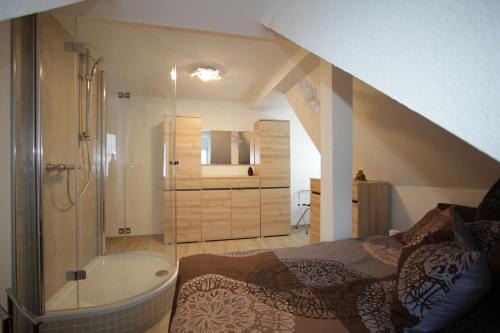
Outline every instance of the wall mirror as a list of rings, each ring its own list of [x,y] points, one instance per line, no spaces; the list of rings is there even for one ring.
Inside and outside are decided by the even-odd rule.
[[[254,163],[254,146],[253,133],[249,131],[230,131],[208,130],[203,130],[201,136],[201,161],[202,165],[249,165]]]

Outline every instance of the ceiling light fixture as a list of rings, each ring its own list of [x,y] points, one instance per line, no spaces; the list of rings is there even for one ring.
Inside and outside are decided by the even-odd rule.
[[[219,70],[211,67],[198,67],[191,73],[191,77],[197,77],[201,80],[205,82],[215,80],[220,80],[221,78],[219,74]]]

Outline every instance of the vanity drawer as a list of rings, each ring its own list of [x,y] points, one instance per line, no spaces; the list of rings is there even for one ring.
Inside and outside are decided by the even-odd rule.
[[[202,189],[230,189],[231,187],[231,179],[227,178],[203,178],[201,181]]]
[[[259,188],[260,186],[260,178],[256,177],[245,177],[243,178],[237,178],[231,179],[231,182],[232,188]]]
[[[261,177],[261,187],[264,188],[270,188],[281,187],[285,188],[290,186],[290,179],[287,177]]]

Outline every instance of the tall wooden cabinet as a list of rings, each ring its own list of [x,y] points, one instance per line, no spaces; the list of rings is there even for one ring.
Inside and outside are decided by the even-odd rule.
[[[176,159],[179,163],[176,167],[175,171],[176,179],[176,224],[177,242],[193,242],[202,240],[202,196],[200,183],[201,173],[201,139],[200,137],[202,125],[201,118],[197,117],[192,117],[176,116],[175,143]]]
[[[389,231],[389,187],[388,183],[379,181],[365,181],[363,182],[354,182],[352,194],[352,234],[353,238],[358,237],[365,237],[375,235],[388,235]]]
[[[255,143],[255,156],[256,172],[261,178],[261,236],[267,236],[282,235],[289,234],[290,230],[290,128],[289,121],[273,120],[260,120],[255,123],[254,129]]]
[[[175,148],[176,160],[180,162],[176,167],[175,173],[176,177],[176,189],[200,189],[201,167],[201,138],[202,122],[200,117],[194,117],[176,116],[175,143]]]
[[[378,181],[365,181],[363,182],[354,182],[352,186],[352,238],[362,237],[366,237],[374,235],[388,235],[389,229],[389,183]],[[310,236],[310,243],[316,243],[320,241],[320,200],[321,196],[320,183],[320,179],[311,179],[311,213]]]
[[[309,236],[311,244],[318,243],[320,242],[320,203],[321,199],[320,195],[321,195],[320,179],[310,179],[310,192],[311,190],[310,199],[310,205],[311,203],[310,212],[310,219]]]

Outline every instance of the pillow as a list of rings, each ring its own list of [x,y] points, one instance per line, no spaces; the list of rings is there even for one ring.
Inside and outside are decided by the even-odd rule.
[[[391,238],[397,240],[401,242],[402,239],[404,235],[404,232],[398,232],[394,234],[389,236]]]
[[[463,219],[466,222],[476,221],[477,212],[477,208],[473,207],[452,204],[446,203],[438,203],[437,207],[442,210],[445,210],[453,206],[453,210],[459,214]]]
[[[403,234],[400,239],[401,243],[406,244],[413,236],[419,232],[421,228],[425,226],[434,216],[439,214],[443,211],[437,207],[426,213],[422,219],[416,223],[406,231]]]
[[[413,230],[409,235],[407,231],[402,239],[402,244],[409,246],[413,246],[417,245],[421,242],[428,236],[440,230],[448,230],[450,233],[440,233],[439,236],[445,236],[440,238],[440,241],[447,241],[445,240],[454,241],[453,232],[453,209],[449,208],[443,211],[438,208],[435,208],[427,213],[422,220],[417,223],[418,230]],[[450,237],[446,237],[446,235],[450,235]]]
[[[494,221],[482,220],[466,224],[467,228],[469,229],[473,239],[479,250],[486,256],[490,270],[493,276],[495,293],[500,293],[500,221]]]
[[[449,325],[478,302],[487,293],[491,286],[491,278],[484,255],[480,252],[466,249],[454,242],[429,243],[427,238],[416,246],[405,247],[399,261],[397,282],[394,298],[391,307],[392,319],[396,328],[408,332],[434,332],[442,329]]]
[[[477,220],[500,220],[500,178],[492,187],[487,193],[478,207],[477,216]]]
[[[481,220],[479,221],[472,222],[465,225],[470,232],[475,243],[478,247],[480,251],[484,254],[488,256],[495,244],[500,241],[500,221]]]
[[[464,248],[470,250],[479,251],[475,241],[469,229],[464,222],[460,214],[455,210],[453,210],[453,238],[455,242]]]

